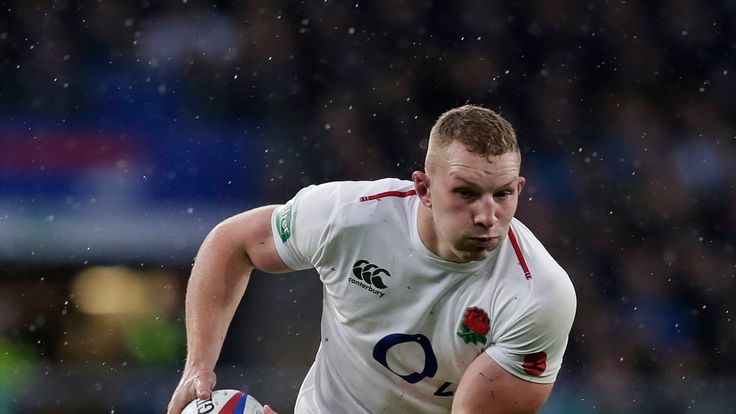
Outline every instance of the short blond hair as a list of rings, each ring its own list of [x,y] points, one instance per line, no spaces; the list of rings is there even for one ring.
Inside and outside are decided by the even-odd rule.
[[[432,128],[430,134],[425,164],[429,162],[431,152],[445,148],[451,143],[457,141],[464,145],[467,150],[483,157],[494,156],[509,153],[516,153],[520,157],[520,151],[515,132],[510,123],[497,113],[487,108],[468,104],[448,111],[441,115]]]

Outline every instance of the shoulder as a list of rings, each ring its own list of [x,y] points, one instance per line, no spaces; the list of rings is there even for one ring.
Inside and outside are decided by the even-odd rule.
[[[324,236],[329,235],[335,235],[349,229],[382,223],[395,223],[403,217],[410,211],[409,203],[393,204],[394,208],[389,209],[381,207],[388,205],[384,200],[408,200],[413,193],[413,182],[391,178],[387,178],[374,181],[345,181],[329,182],[304,188],[282,208],[280,215],[289,218],[293,215],[293,219],[300,227]],[[403,214],[395,214],[398,210]]]
[[[527,381],[539,383],[553,383],[560,369],[569,334],[575,315],[577,303],[574,288],[567,273],[553,258],[531,231],[519,221],[514,218],[509,234],[509,243],[504,248],[502,267],[504,274],[511,274],[509,285],[498,304],[494,342],[485,351],[507,371]]]
[[[530,281],[534,285],[532,300],[536,303],[534,307],[540,315],[552,312],[552,316],[564,313],[574,315],[577,301],[574,287],[568,274],[530,230],[520,221],[515,218],[512,222],[510,236],[514,238],[518,248],[519,261],[524,261],[529,273]]]
[[[275,209],[272,215],[271,226],[275,244],[284,262],[292,269],[302,269],[313,266],[323,258],[324,250],[338,238],[342,241],[358,239],[364,236],[367,228],[379,227],[376,223],[384,223],[367,205],[372,203],[361,201],[365,196],[372,200],[371,195],[404,191],[408,182],[390,178],[374,181],[351,181],[331,182],[305,187],[286,203]],[[389,220],[384,221],[389,225]]]
[[[295,198],[307,198],[326,201],[343,205],[348,204],[370,201],[390,196],[397,196],[403,193],[407,193],[413,191],[413,183],[409,181],[392,178],[387,178],[373,181],[335,181],[306,187],[299,192]]]

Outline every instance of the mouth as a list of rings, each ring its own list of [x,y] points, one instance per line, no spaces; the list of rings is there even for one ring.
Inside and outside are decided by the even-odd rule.
[[[494,245],[497,241],[499,237],[486,236],[482,236],[480,237],[471,237],[470,239],[477,244],[490,246]]]

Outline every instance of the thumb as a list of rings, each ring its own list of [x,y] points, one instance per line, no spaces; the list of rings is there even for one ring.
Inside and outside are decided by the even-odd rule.
[[[204,400],[210,398],[214,384],[204,379],[197,377],[194,382],[197,398]]]

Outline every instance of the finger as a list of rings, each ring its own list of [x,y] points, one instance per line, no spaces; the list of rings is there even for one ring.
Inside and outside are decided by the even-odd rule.
[[[180,414],[181,412],[188,402],[183,398],[182,393],[176,392],[172,397],[172,398],[168,405],[167,414]]]
[[[278,414],[277,412],[272,409],[269,405],[265,405],[264,408],[264,414]]]

